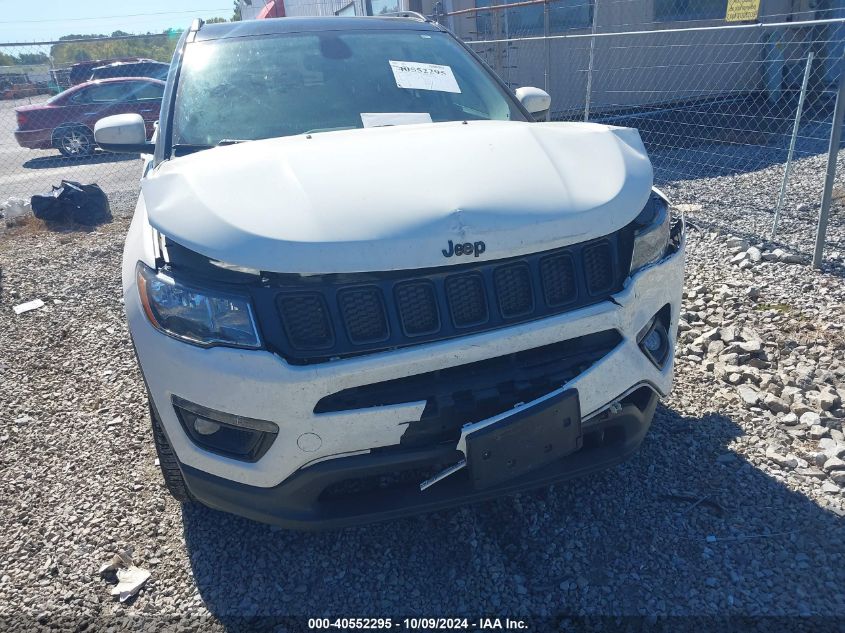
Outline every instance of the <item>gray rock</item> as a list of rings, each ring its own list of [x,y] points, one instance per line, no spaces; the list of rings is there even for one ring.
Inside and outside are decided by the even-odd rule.
[[[820,417],[817,413],[810,411],[803,413],[800,417],[800,423],[806,426],[810,427],[814,426],[818,426],[820,422]]]
[[[735,249],[740,249],[746,252],[750,245],[749,245],[748,241],[742,238],[730,236],[727,240],[727,244],[728,248]]]
[[[730,263],[734,265],[739,265],[747,260],[747,252],[741,252],[731,257]]]
[[[821,489],[823,493],[828,494],[840,494],[841,490],[840,486],[835,483],[830,481],[823,483]]]
[[[737,388],[737,392],[743,402],[747,406],[755,406],[759,401],[759,393],[753,388],[744,385]]]
[[[828,460],[830,456],[823,452],[818,452],[812,455],[811,461],[817,466],[820,467]]]
[[[756,353],[762,351],[762,345],[761,341],[757,340],[752,340],[750,341],[745,341],[738,343],[739,348],[743,351],[749,353]]]
[[[764,397],[763,404],[769,411],[776,414],[789,412],[789,406],[785,401],[771,393],[767,393]],[[787,421],[787,416],[781,417],[781,423],[789,425],[793,425],[797,423],[797,417],[793,414],[787,414],[792,416]]]
[[[826,479],[827,477],[826,473],[822,470],[814,466],[809,466],[804,467],[800,467],[796,468],[796,473],[804,476],[822,480]]]
[[[818,405],[822,411],[829,411],[840,405],[841,401],[840,397],[834,392],[824,391],[820,393],[818,400]]]
[[[738,333],[737,328],[731,326],[727,326],[720,329],[719,333],[721,338],[723,342],[727,343],[731,343],[738,339]]]
[[[799,416],[802,416],[807,413],[812,412],[812,410],[805,402],[795,399],[790,407],[792,412]]]
[[[841,471],[845,470],[845,461],[837,457],[831,457],[824,463],[823,468],[826,472],[837,471]]]
[[[746,251],[747,258],[752,262],[760,262],[762,259],[762,253],[759,248],[752,246]]]
[[[796,468],[799,464],[798,458],[793,454],[786,455],[778,451],[778,449],[773,446],[769,446],[766,450],[766,457],[783,468],[791,469]]]
[[[812,425],[809,430],[809,435],[811,439],[815,439],[817,440],[825,437],[829,435],[829,431],[827,428],[820,425]]]

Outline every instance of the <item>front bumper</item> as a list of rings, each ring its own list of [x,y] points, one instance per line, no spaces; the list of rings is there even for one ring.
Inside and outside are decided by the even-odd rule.
[[[463,457],[462,453],[447,446],[413,451],[373,453],[328,460],[304,468],[276,487],[266,488],[245,485],[211,475],[199,469],[183,466],[182,471],[187,487],[195,498],[206,506],[255,520],[294,529],[334,529],[434,511],[536,488],[599,471],[622,462],[637,450],[650,425],[658,399],[657,393],[644,386],[621,400],[622,409],[586,427],[583,449],[554,463],[497,486],[480,491],[474,489],[465,470],[448,477],[421,493],[418,485],[425,475],[445,464],[453,464]]]
[[[368,473],[374,466],[394,465],[391,460],[415,462],[418,457],[398,448],[409,425],[421,419],[427,402],[419,401],[315,414],[315,407],[322,399],[341,391],[517,353],[613,329],[621,341],[597,362],[565,384],[579,393],[585,434],[592,430],[590,425],[610,403],[644,385],[661,396],[669,392],[672,380],[672,361],[659,370],[638,347],[637,336],[655,314],[669,305],[671,346],[674,347],[682,291],[684,240],[674,253],[631,276],[624,289],[605,302],[544,319],[460,338],[309,366],[292,366],[271,352],[217,348],[203,349],[182,343],[157,332],[143,315],[136,287],[131,282],[125,289],[126,309],[132,335],[154,407],[183,469],[189,488],[203,503],[255,518],[295,524],[317,520],[313,503],[297,501],[291,507],[280,501],[285,498],[300,499],[294,491],[309,490],[302,498],[314,500],[313,489],[332,472]],[[280,427],[278,437],[264,456],[250,464],[201,449],[186,436],[171,403],[173,395],[221,412],[274,422]],[[434,486],[428,499],[404,500],[413,513],[453,502],[469,501],[605,467],[632,453],[647,428],[653,406],[644,406],[626,424],[625,441],[604,453],[572,454],[560,468],[549,468],[482,494],[451,489],[460,483],[445,481]],[[454,446],[426,450],[419,457],[448,464],[454,456]],[[330,513],[332,522],[353,522],[362,511],[373,514],[358,500],[346,518]],[[380,518],[403,514],[401,509],[387,507]]]

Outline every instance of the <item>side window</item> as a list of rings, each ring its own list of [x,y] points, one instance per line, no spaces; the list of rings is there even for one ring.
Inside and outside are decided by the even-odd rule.
[[[128,97],[128,90],[126,84],[122,83],[110,83],[93,86],[87,89],[90,96],[88,103],[112,103],[120,101],[125,101]]]
[[[134,82],[131,91],[133,100],[144,101],[150,100],[155,101],[159,101],[162,99],[164,90],[164,85],[144,82]]]
[[[543,36],[545,29],[544,5],[536,3],[525,4],[520,0],[476,0],[476,7],[496,6],[514,4],[518,5],[503,11],[497,10],[478,11],[476,15],[476,27],[479,38]],[[551,0],[548,4],[549,18],[549,34],[560,34],[571,30],[591,28],[594,6],[594,0]]]
[[[662,22],[671,21],[683,21],[717,19],[724,19],[726,14],[728,0],[655,0],[654,7],[654,20]]]
[[[368,15],[375,16],[391,13],[395,13],[401,11],[401,3],[397,0],[369,0],[367,3]]]
[[[86,88],[76,91],[69,99],[69,104],[86,104],[91,103],[91,88]]]

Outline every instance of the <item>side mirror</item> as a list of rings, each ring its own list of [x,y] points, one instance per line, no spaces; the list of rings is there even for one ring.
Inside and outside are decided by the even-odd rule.
[[[149,154],[154,152],[155,145],[146,140],[146,128],[144,120],[139,114],[130,113],[110,116],[101,119],[95,124],[94,135],[96,143],[103,149],[111,152],[132,153],[144,153]]]
[[[535,120],[547,120],[549,113],[551,102],[551,98],[549,94],[543,90],[533,87],[521,87],[515,90],[515,95],[522,105],[534,116]]]

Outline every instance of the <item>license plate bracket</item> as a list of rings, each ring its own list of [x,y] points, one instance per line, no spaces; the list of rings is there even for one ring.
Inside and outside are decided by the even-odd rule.
[[[578,394],[575,389],[569,389],[544,401],[471,433],[466,436],[467,465],[472,483],[476,489],[484,489],[515,478],[552,462],[578,450],[582,445],[580,406]]]

